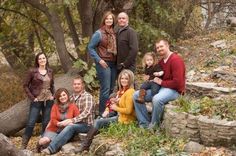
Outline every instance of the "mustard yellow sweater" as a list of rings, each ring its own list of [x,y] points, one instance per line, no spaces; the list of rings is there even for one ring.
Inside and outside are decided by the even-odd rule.
[[[121,97],[118,104],[117,111],[119,114],[118,122],[122,123],[127,124],[135,120],[136,120],[135,112],[134,108],[133,99],[133,95],[135,91],[133,88],[129,88],[131,89],[126,90],[124,94]]]

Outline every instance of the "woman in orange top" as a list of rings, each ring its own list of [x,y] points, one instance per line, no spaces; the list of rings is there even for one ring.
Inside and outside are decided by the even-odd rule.
[[[107,126],[111,123],[117,122],[127,124],[132,122],[136,120],[133,102],[132,98],[135,91],[134,88],[134,75],[132,71],[130,70],[125,69],[123,70],[122,70],[118,77],[118,84],[119,90],[116,97],[110,98],[111,105],[110,106],[111,109],[118,112],[118,116],[109,117],[109,113],[105,111],[102,116],[104,118],[102,118],[95,120],[94,126],[91,127],[87,135],[87,137],[85,141],[84,141],[79,149],[75,150],[75,154],[81,152],[85,150],[89,150],[89,148],[95,135],[97,134],[99,129]]]
[[[59,133],[63,130],[64,126],[63,126],[60,124],[62,120],[69,119],[76,117],[78,114],[79,116],[79,110],[77,106],[73,103],[70,102],[69,97],[69,92],[65,88],[61,88],[56,91],[55,97],[57,101],[58,102],[54,104],[51,111],[51,117],[48,125],[42,138],[39,140],[37,149],[39,153],[43,147],[47,146],[50,142],[56,138]]]

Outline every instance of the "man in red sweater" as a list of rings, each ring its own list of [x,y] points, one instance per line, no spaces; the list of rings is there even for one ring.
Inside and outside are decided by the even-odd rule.
[[[152,109],[151,115],[149,114],[145,105],[141,103],[136,102],[138,98],[139,92],[140,91],[136,91],[134,95],[134,100],[135,110],[139,124],[140,127],[145,128],[152,129],[156,126],[159,126],[161,118],[163,114],[164,110],[164,106],[170,101],[174,100],[179,97],[179,95],[183,94],[185,90],[185,66],[184,62],[181,57],[177,54],[171,51],[170,50],[168,41],[164,40],[158,40],[155,45],[156,50],[157,54],[161,57],[161,59],[158,64],[160,64],[164,72],[162,79],[158,78],[159,77],[154,78],[154,82],[160,85],[162,87],[161,88],[157,94],[152,97],[151,94],[151,90],[148,90],[145,97],[145,101],[148,102],[152,101],[153,106]]]

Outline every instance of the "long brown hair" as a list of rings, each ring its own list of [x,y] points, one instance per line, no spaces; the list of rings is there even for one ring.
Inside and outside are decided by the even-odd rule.
[[[49,66],[48,59],[46,54],[42,52],[38,53],[35,57],[35,67],[38,68],[39,66],[38,60],[40,55],[44,55],[46,58],[46,70]]]
[[[110,11],[106,11],[108,12],[105,12],[102,18],[100,26],[101,27],[105,25],[105,21],[107,17],[107,16],[111,15],[113,19],[113,22],[112,27],[116,26],[115,25],[115,15]]]
[[[67,89],[63,88],[59,88],[59,90],[58,88],[55,94],[55,98],[58,104],[62,104],[61,103],[59,99],[61,95],[62,92],[65,92],[66,93],[68,97],[68,101],[67,102],[71,101],[70,100],[69,97],[69,93]]]

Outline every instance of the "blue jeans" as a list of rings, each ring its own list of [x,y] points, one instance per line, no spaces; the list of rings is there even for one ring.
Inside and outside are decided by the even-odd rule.
[[[142,89],[146,90],[151,89],[152,96],[153,96],[159,92],[157,91],[159,91],[161,86],[156,83],[152,81],[146,81],[141,85],[140,89]]]
[[[49,149],[51,153],[55,153],[64,145],[75,135],[79,133],[87,133],[89,130],[90,126],[87,125],[87,123],[78,123],[76,124],[66,126],[55,138],[54,136],[54,138],[50,143],[48,147],[48,149]]]
[[[118,121],[118,116],[112,116],[114,117],[104,118],[96,119],[94,124],[94,128],[98,130],[105,127],[109,126],[110,124]]]
[[[147,128],[150,124],[155,125],[159,125],[160,123],[160,121],[164,111],[164,106],[170,101],[177,99],[179,95],[179,93],[175,90],[168,88],[161,87],[158,93],[159,94],[154,95],[152,99],[151,90],[147,90],[146,96],[145,97],[145,101],[149,102],[152,101],[153,106],[151,116],[148,112],[145,104],[141,104],[135,101],[138,99],[139,93],[139,91],[136,91],[133,96],[135,109],[136,114],[139,124],[140,127]]]
[[[114,62],[106,61],[106,62],[108,66],[107,68],[103,68],[99,63],[96,63],[96,68],[97,74],[100,84],[100,89],[99,106],[99,113],[101,116],[106,107],[106,101],[109,99],[109,95],[113,92],[115,84],[117,74],[117,70],[116,63]]]
[[[31,101],[27,125],[26,126],[24,134],[27,138],[30,138],[32,135],[35,124],[37,121],[41,111],[42,111],[42,126],[41,135],[43,134],[48,123],[50,119],[50,115],[52,106],[54,102],[53,100],[47,100],[44,105],[44,101],[32,102]]]

